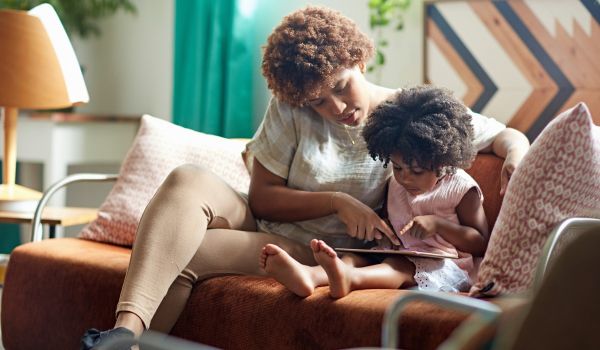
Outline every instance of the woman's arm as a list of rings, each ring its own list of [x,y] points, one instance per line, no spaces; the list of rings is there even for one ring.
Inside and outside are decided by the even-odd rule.
[[[371,208],[347,194],[340,192],[313,192],[297,190],[287,187],[286,180],[272,173],[263,166],[258,160],[254,159],[253,168],[249,192],[249,205],[255,217],[265,219],[270,221],[289,222],[314,219],[337,213],[340,220],[346,225],[348,235],[361,239],[373,240],[375,238],[381,238],[381,232],[394,241],[399,243],[393,232],[387,225]]]
[[[493,151],[493,153],[505,159],[501,172],[501,188],[500,193],[501,195],[505,194],[509,179],[529,149],[530,144],[526,136],[518,130],[511,128],[506,128],[497,135],[491,145],[480,151],[483,152],[488,152]]]
[[[249,205],[254,215],[258,218],[265,219],[270,221],[287,222],[299,221],[319,218],[335,213],[331,202],[334,192],[310,192],[297,190],[287,187],[285,179],[274,174],[265,168],[258,160],[254,159],[251,181],[249,191]]]
[[[483,209],[481,200],[476,188],[471,188],[464,196],[461,200],[456,209],[460,225],[435,215],[418,216],[414,218],[409,232],[420,239],[436,233],[453,245],[459,250],[473,254],[475,256],[482,256],[485,252],[489,238],[487,220]]]

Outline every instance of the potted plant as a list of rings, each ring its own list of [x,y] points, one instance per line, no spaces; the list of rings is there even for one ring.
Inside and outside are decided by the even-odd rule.
[[[381,69],[385,64],[385,55],[384,50],[388,45],[388,41],[384,36],[384,28],[392,26],[397,31],[404,29],[404,14],[411,4],[411,0],[368,0],[369,16],[369,24],[371,29],[375,31],[374,35],[376,48],[375,59],[373,63],[367,68],[369,72],[374,72],[377,76],[376,80],[380,80]]]

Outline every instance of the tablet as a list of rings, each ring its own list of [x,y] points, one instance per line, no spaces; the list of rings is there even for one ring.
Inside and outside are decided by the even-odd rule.
[[[421,257],[441,259],[446,258],[450,258],[454,259],[459,258],[457,254],[448,253],[435,248],[427,249],[419,248],[421,249],[409,249],[405,248],[393,249],[365,249],[343,248],[335,248],[336,251],[343,252],[374,254],[402,255],[408,256]]]

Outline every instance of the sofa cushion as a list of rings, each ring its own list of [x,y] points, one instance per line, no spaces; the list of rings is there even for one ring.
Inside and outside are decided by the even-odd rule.
[[[330,299],[327,287],[318,288],[312,296],[303,299],[294,295],[273,279],[249,276],[224,276],[210,279],[195,286],[184,310],[171,333],[175,336],[225,349],[333,349],[380,345],[381,325],[386,308],[398,297],[411,291],[385,289],[356,291],[339,300]],[[8,349],[77,349],[84,330],[92,327],[107,329],[113,326],[115,319],[114,313],[130,256],[130,249],[74,238],[61,238],[21,245],[13,251],[8,268],[2,306],[2,331],[4,346]],[[415,301],[405,310],[399,324],[400,344],[404,349],[434,349],[466,318],[465,314]]]
[[[249,176],[241,156],[246,141],[227,139],[194,131],[148,115],[144,115],[137,135],[120,169],[119,177],[111,191],[99,209],[98,218],[85,227],[80,234],[81,238],[124,245],[132,245],[140,218],[147,204],[167,175],[177,166],[188,163],[202,166],[211,170],[240,192],[247,192],[249,184]]]
[[[590,114],[585,104],[580,104],[564,112],[549,123],[535,141],[514,174],[509,184],[501,210],[491,236],[487,252],[480,267],[476,284],[471,289],[471,295],[496,295],[500,293],[524,291],[530,287],[541,251],[552,228],[566,217],[598,215],[600,211],[600,128],[594,125]]]

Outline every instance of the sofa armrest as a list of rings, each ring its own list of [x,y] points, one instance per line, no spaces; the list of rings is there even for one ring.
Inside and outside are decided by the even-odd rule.
[[[43,240],[43,232],[41,222],[42,213],[52,195],[62,188],[73,183],[80,182],[101,182],[114,181],[118,178],[118,174],[104,174],[82,173],[80,174],[75,174],[68,176],[52,185],[45,191],[36,208],[34,214],[32,221],[31,236],[31,241],[35,242]]]

